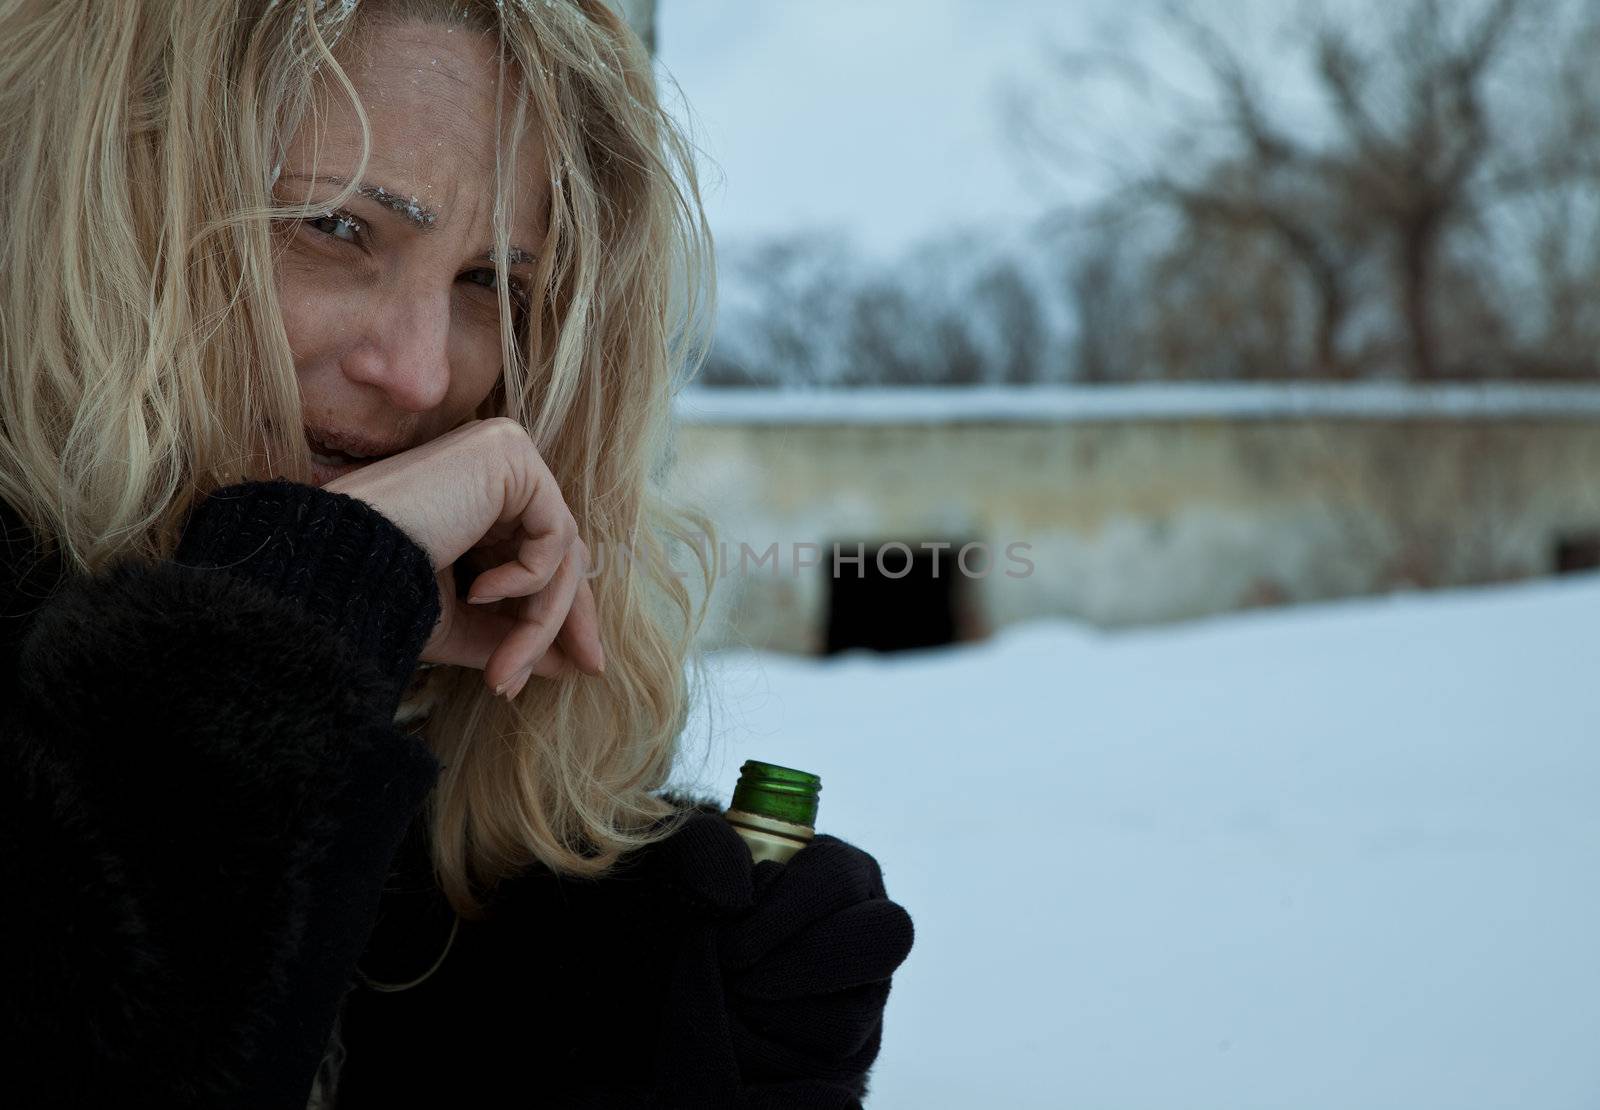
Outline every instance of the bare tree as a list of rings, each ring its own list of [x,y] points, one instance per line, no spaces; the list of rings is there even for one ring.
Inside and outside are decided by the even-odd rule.
[[[850,289],[856,280],[857,262],[843,239],[804,232],[753,243],[729,253],[721,262],[733,278],[724,284],[738,296],[728,296],[721,307],[716,338],[701,374],[701,381],[710,385],[832,384],[841,374],[841,353],[851,308]]]
[[[864,282],[851,297],[847,346],[847,364],[852,369],[851,378],[855,383],[908,384],[922,380],[930,374],[906,340],[919,327],[917,306],[907,289],[889,281],[878,279]]]
[[[977,236],[958,234],[923,242],[901,263],[872,265],[856,256],[843,240],[804,235],[765,241],[726,254],[726,286],[738,291],[725,302],[715,343],[701,372],[701,382],[712,385],[968,385],[1038,381],[1055,369],[1055,342],[1037,281],[1013,258],[992,254],[975,264]]]
[[[1504,285],[1494,274],[1507,205],[1558,211],[1573,189],[1592,189],[1600,175],[1600,83],[1591,60],[1600,38],[1593,10],[1561,0],[1398,0],[1378,9],[1376,30],[1363,38],[1321,4],[1302,4],[1298,57],[1320,105],[1321,127],[1288,118],[1257,57],[1248,59],[1232,39],[1186,6],[1169,5],[1166,19],[1212,81],[1203,112],[1222,141],[1198,151],[1193,136],[1206,130],[1192,118],[1166,158],[1138,172],[1095,215],[1161,211],[1176,219],[1175,230],[1141,268],[1120,264],[1121,279],[1138,284],[1120,298],[1141,308],[1127,323],[1129,351],[1148,348],[1169,373],[1259,375],[1275,363],[1280,373],[1338,378],[1395,371],[1419,380],[1478,375],[1537,365],[1540,339],[1519,338]],[[1552,316],[1553,333],[1589,333],[1568,275],[1576,268],[1597,279],[1588,250],[1576,260],[1547,226],[1543,242],[1525,236],[1512,248],[1568,298]],[[1160,83],[1132,58],[1086,63],[1082,55],[1064,55],[1057,69],[1065,83],[1110,72],[1155,89]],[[1050,158],[1071,149],[1051,140],[1051,123],[1033,111],[1019,121],[1032,147]],[[1080,314],[1099,320],[1108,294],[1094,282],[1079,283]],[[1106,338],[1091,327],[1096,375],[1109,360]],[[1090,257],[1084,267],[1106,269],[1106,260]]]
[[[971,289],[971,310],[975,323],[987,333],[986,378],[996,384],[1018,384],[1040,380],[1045,370],[1040,361],[1050,343],[1037,289],[1025,276],[1015,260],[1007,259],[990,267],[977,278]]]

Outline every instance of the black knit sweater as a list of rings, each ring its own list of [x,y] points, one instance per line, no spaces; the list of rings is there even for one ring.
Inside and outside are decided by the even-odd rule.
[[[439,613],[434,575],[423,550],[375,509],[339,493],[278,481],[234,485],[205,500],[189,520],[175,559],[64,579],[56,562],[37,558],[25,526],[0,503],[0,882],[11,895],[0,938],[4,975],[0,1036],[21,1067],[8,1070],[9,1105],[303,1107],[337,1019],[345,1052],[337,1106],[451,1105],[856,1107],[879,1043],[876,1030],[842,1074],[756,1073],[736,1057],[719,1012],[724,990],[714,976],[684,983],[682,952],[705,942],[704,920],[639,870],[589,882],[535,870],[499,890],[489,920],[461,923],[445,962],[416,989],[386,994],[360,984],[413,979],[443,951],[453,918],[432,880],[421,813],[441,766],[420,741],[392,725],[397,702]],[[674,803],[714,811],[711,801],[672,796]]]

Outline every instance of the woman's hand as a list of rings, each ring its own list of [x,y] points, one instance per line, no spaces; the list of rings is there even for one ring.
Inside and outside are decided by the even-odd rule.
[[[753,910],[722,926],[719,948],[737,1020],[733,1024],[735,1051],[748,1072],[781,1075],[800,1073],[821,1078],[845,1078],[865,1072],[878,1055],[891,976],[909,954],[915,933],[907,910],[887,897],[879,864],[872,855],[829,834],[820,834],[783,865],[765,861],[755,865]]]
[[[328,482],[325,488],[365,501],[393,521],[427,551],[438,576],[442,615],[420,659],[480,669],[493,691],[514,698],[534,673],[551,678],[578,670],[599,675],[605,666],[593,593],[585,577],[590,556],[561,493],[525,429],[508,418],[470,421],[423,445],[380,460]],[[456,597],[454,564],[465,555],[484,567],[465,602]]]
[[[726,1029],[751,1104],[767,1105],[755,1096],[771,1093],[770,1105],[826,1104],[828,1091],[861,1094],[865,1076],[879,1052],[884,1011],[893,974],[909,954],[914,936],[910,914],[886,895],[880,866],[871,855],[832,835],[820,834],[785,863],[752,863],[748,848],[712,804],[704,804],[676,834],[644,851],[646,872],[714,931],[709,949],[687,948],[679,982],[691,984],[713,975],[725,984],[727,1020],[705,1013],[678,1014],[678,1028]],[[669,1049],[715,1057],[719,1046],[689,1041]],[[683,997],[704,999],[706,995],[684,990]],[[714,950],[714,966],[702,965]]]

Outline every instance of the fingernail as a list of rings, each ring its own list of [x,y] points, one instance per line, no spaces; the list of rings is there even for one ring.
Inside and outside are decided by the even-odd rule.
[[[469,596],[468,600],[470,604],[486,604],[500,601],[504,599],[504,595],[499,595],[495,596]]]
[[[502,689],[509,688],[509,693],[506,694],[507,700],[514,700],[520,693],[530,678],[533,669],[531,665],[504,684]]]

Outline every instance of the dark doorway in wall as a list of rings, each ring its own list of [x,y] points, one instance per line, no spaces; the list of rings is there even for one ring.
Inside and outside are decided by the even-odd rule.
[[[916,541],[890,545],[867,544],[859,564],[841,559],[837,575],[834,571],[831,544],[824,546],[824,574],[828,576],[828,608],[824,655],[857,648],[888,652],[943,646],[971,637],[967,629],[965,583],[954,557],[965,541],[955,541],[941,550],[927,550]],[[841,554],[852,560],[857,547],[855,541],[838,545]]]
[[[1600,532],[1557,536],[1554,558],[1556,574],[1573,573],[1600,569]]]

